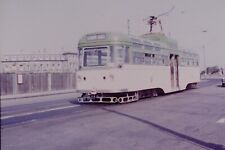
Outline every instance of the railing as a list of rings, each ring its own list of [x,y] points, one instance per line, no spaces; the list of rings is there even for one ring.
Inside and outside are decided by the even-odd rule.
[[[62,90],[72,89],[76,89],[76,73],[19,73],[0,73],[1,96],[8,95],[36,93],[47,92]]]

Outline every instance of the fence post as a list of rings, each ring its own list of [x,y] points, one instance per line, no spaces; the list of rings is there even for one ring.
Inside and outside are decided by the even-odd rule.
[[[17,74],[16,73],[12,74],[13,76],[13,84],[12,82],[13,86],[12,84],[13,88],[13,94],[17,94],[18,89],[17,82]]]
[[[70,73],[70,89],[73,89],[73,75],[74,74]]]
[[[49,74],[48,72],[48,91],[51,91],[51,77],[52,77],[50,72]]]

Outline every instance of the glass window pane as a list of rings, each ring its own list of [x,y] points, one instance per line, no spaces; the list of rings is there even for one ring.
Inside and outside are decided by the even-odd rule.
[[[103,66],[107,64],[108,56],[108,49],[106,48],[97,48],[93,49],[93,48],[91,49],[85,49],[84,52],[84,61],[83,65],[86,66]]]

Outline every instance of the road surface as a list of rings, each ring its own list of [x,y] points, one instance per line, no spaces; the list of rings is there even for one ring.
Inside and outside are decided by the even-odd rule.
[[[8,150],[73,150],[77,149],[81,150],[118,149],[133,150],[166,150],[171,149],[184,150],[199,150],[204,149],[225,150],[225,89],[219,86],[220,80],[203,80],[196,89],[170,94],[154,98],[145,99],[137,102],[126,104],[85,104],[81,105],[74,102],[74,98],[70,97],[55,101],[46,101],[42,102],[17,105],[6,105],[2,108],[1,125],[1,150]]]

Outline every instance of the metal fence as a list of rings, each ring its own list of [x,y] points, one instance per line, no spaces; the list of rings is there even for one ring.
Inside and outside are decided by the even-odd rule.
[[[0,74],[1,91],[1,95],[7,95],[15,93],[13,91],[13,86],[14,74],[10,73],[6,73],[4,74]]]
[[[71,89],[75,89],[76,87],[76,73],[24,73],[20,74],[16,73],[0,73],[1,96],[2,95],[20,94],[31,93],[43,92],[61,90]]]

